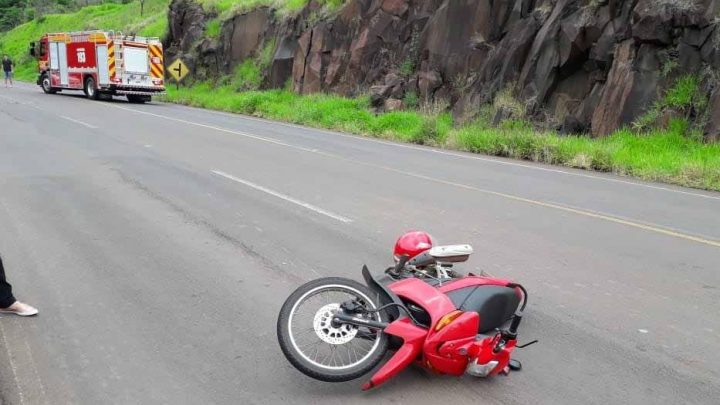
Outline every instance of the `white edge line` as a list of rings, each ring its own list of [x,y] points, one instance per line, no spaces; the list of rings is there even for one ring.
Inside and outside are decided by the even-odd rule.
[[[675,193],[709,199],[720,200],[720,196],[709,195],[696,192],[685,191],[672,188],[607,177],[593,175],[585,173],[573,172],[559,169],[537,166],[513,161],[509,161],[488,157],[470,155],[439,149],[428,147],[422,147],[404,144],[396,142],[385,141],[364,136],[339,132],[330,130],[288,123],[242,114],[237,114],[220,111],[210,110],[170,103],[166,104],[177,105],[184,107],[229,117],[234,117],[253,121],[273,124],[310,131],[322,132],[331,135],[337,136],[402,148],[454,157],[464,159],[476,160],[501,165],[512,166],[535,170],[562,174],[566,175],[634,186],[656,190]],[[609,175],[618,175],[609,173]]]
[[[348,218],[325,210],[302,201],[253,183],[236,177],[224,172],[216,170],[212,170],[212,173],[226,178],[255,189],[300,206],[317,213],[331,218],[344,223],[350,223],[354,221]]]
[[[129,111],[140,114],[152,116],[168,120],[218,131],[243,136],[249,138],[263,141],[295,149],[313,153],[318,153],[317,149],[306,148],[276,140],[277,139],[263,137],[240,131],[233,130],[221,127],[199,123],[169,116],[147,112],[125,107],[114,105],[107,103],[102,103],[102,105]]]
[[[13,360],[13,356],[10,350],[7,340],[4,328],[2,322],[0,322],[0,334],[3,340],[3,344],[5,347],[8,357],[9,362],[15,385],[18,391],[18,395],[20,400],[20,404],[25,404],[24,395],[17,376],[17,368]]]
[[[59,117],[72,122],[82,125],[91,129],[98,129],[98,127],[92,125],[75,119],[65,116],[60,115]]]
[[[30,363],[30,367],[33,373],[38,387],[39,387],[41,396],[44,404],[48,404],[45,388],[43,383],[38,372],[37,366],[30,346],[27,339],[23,339],[27,352]],[[20,322],[19,324],[20,328],[23,335],[26,335],[24,328]]]

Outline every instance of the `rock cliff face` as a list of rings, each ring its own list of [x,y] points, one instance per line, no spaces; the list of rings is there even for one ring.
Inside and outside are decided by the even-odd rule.
[[[224,21],[218,41],[204,38],[204,26],[210,18],[193,0],[174,0],[169,11],[170,27],[168,53],[184,55],[200,80],[231,73],[235,65],[250,57],[256,58],[268,45],[274,48],[274,57],[265,70],[264,87],[282,87],[290,80],[295,91],[303,93],[326,91],[350,96],[370,92],[374,104],[380,108],[399,108],[409,94],[423,102],[446,102],[458,119],[469,119],[501,92],[513,95],[533,121],[568,132],[588,132],[598,137],[630,123],[645,113],[680,77],[689,74],[697,77],[709,102],[705,111],[687,111],[683,113],[704,129],[708,140],[720,139],[720,0],[350,0],[330,16],[312,0],[297,16],[280,18],[274,10],[262,7]]]

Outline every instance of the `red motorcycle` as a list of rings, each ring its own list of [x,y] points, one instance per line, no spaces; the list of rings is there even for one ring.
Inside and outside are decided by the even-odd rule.
[[[331,382],[349,381],[367,374],[381,362],[388,350],[396,350],[393,356],[362,386],[363,390],[371,389],[389,380],[409,365],[415,363],[436,373],[460,376],[465,373],[478,377],[487,377],[521,369],[521,363],[510,358],[514,349],[529,346],[537,340],[522,346],[517,346],[517,331],[522,319],[528,296],[524,287],[508,280],[472,275],[463,276],[453,269],[453,265],[467,260],[473,249],[469,245],[433,246],[431,237],[423,232],[411,232],[399,237],[394,250],[396,265],[387,269],[381,277],[374,277],[364,265],[362,272],[367,286],[350,279],[333,277],[314,280],[298,288],[285,302],[278,317],[277,332],[280,346],[287,359],[300,371],[315,379]]]

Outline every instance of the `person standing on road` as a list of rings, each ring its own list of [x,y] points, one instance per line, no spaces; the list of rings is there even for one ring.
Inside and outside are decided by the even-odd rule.
[[[13,295],[11,285],[6,280],[1,256],[0,258],[0,314],[3,313],[13,314],[21,316],[32,316],[38,314],[39,311],[35,308],[29,305],[16,300]]]
[[[13,87],[12,77],[14,69],[14,65],[12,61],[7,54],[3,56],[2,64],[4,75],[4,79],[5,87],[7,88],[9,83],[9,87]]]

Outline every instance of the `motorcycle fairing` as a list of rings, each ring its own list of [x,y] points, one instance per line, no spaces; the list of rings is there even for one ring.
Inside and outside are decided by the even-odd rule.
[[[408,300],[415,303],[422,303],[422,308],[427,312],[431,319],[430,328],[434,328],[439,320],[445,315],[457,309],[452,301],[446,295],[436,288],[417,278],[410,278],[395,282],[388,286],[392,293],[402,299]]]
[[[467,352],[462,355],[460,349],[464,348],[467,350],[468,346],[474,342],[479,323],[479,315],[475,312],[465,312],[441,330],[437,331],[431,330],[425,342],[423,350],[425,357],[425,362],[429,365],[431,369],[443,370],[443,374],[459,375],[463,375],[468,361]]]
[[[409,318],[404,318],[391,323],[383,332],[403,339],[403,344],[387,363],[386,363],[362,386],[362,390],[368,390],[382,384],[392,378],[404,369],[420,356],[423,346],[423,342],[427,334],[427,330],[414,325]]]

